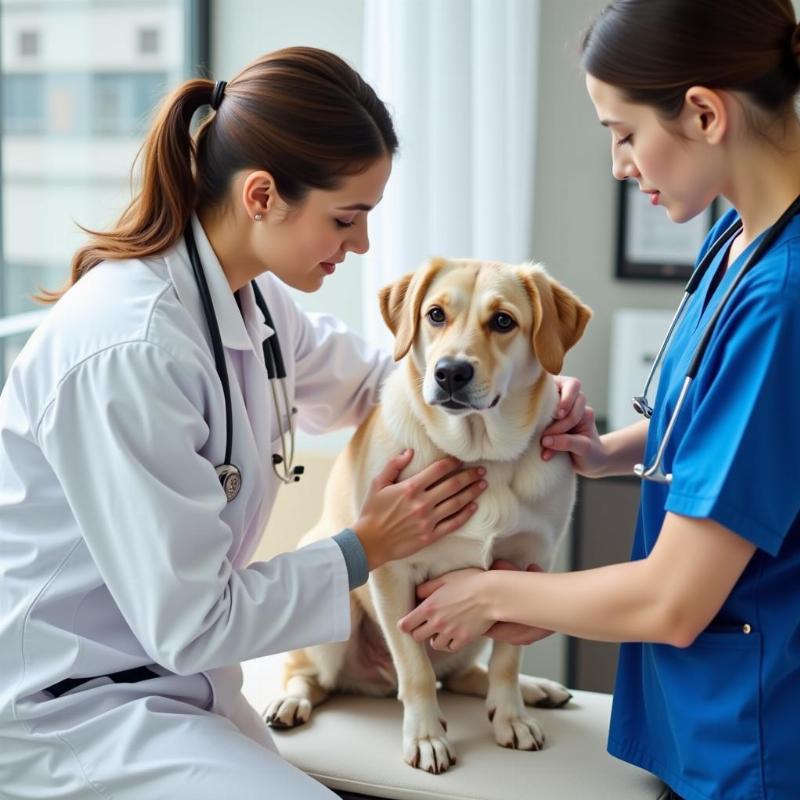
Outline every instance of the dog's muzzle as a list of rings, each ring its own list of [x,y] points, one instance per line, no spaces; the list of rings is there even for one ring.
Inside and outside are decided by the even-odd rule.
[[[450,409],[458,409],[470,406],[466,390],[474,375],[474,368],[468,361],[449,357],[442,357],[436,363],[434,371],[434,377],[443,397],[441,405]]]

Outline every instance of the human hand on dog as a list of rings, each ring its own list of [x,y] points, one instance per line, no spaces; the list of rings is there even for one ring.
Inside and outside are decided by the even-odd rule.
[[[588,477],[599,475],[605,465],[608,457],[596,427],[594,410],[587,405],[586,397],[581,391],[581,384],[579,379],[556,375],[555,380],[560,392],[560,398],[556,413],[556,420],[544,430],[541,439],[543,460],[548,461],[557,452],[569,452],[576,473]]]
[[[582,420],[586,409],[587,398],[581,390],[581,381],[577,378],[567,376],[557,375],[554,380],[559,393],[559,401],[555,411],[553,420],[547,428],[542,432],[542,440],[547,436],[553,436],[568,432]],[[544,441],[541,453],[543,460],[549,460],[557,451],[544,446]]]
[[[549,630],[519,623],[507,622],[497,622],[492,625],[486,633],[487,637],[514,645],[528,645],[547,637],[554,632]],[[509,570],[519,570],[513,563],[502,560],[497,560],[490,565],[490,569]],[[529,572],[542,572],[541,567],[537,564],[531,564],[525,570]]]
[[[424,601],[413,611],[399,621],[398,626],[419,642],[429,639],[433,649],[455,652],[481,635],[515,645],[527,645],[551,635],[552,631],[532,626],[509,622],[494,622],[491,613],[479,596],[478,576],[486,575],[482,570],[466,569],[449,573],[417,586],[417,596]],[[490,570],[519,570],[512,562],[498,559],[492,563]],[[532,563],[525,570],[529,572],[542,572],[541,566]]]
[[[486,633],[496,621],[491,617],[489,604],[483,590],[483,580],[487,573],[482,569],[469,568],[448,573],[417,586],[417,596],[424,601],[398,622],[398,627],[419,642],[429,640],[432,649],[455,652]]]
[[[372,482],[358,519],[351,527],[363,545],[370,570],[392,560],[408,556],[461,527],[472,515],[477,508],[475,500],[486,487],[484,468],[461,469],[462,462],[452,457],[440,459],[413,476],[398,482],[399,476],[412,460],[413,450],[407,450],[390,460]]]

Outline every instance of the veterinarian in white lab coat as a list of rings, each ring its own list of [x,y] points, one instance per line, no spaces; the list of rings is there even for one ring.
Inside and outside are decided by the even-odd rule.
[[[142,189],[112,231],[95,234],[75,256],[71,283],[11,368],[0,403],[0,793],[4,798],[114,798],[325,797],[330,792],[280,759],[262,720],[240,695],[240,660],[350,636],[348,589],[365,581],[370,568],[413,551],[464,524],[482,487],[478,474],[446,459],[407,481],[395,482],[411,454],[397,455],[380,474],[353,530],[265,563],[250,563],[280,485],[280,434],[291,422],[277,418],[262,346],[277,334],[285,366],[287,400],[302,428],[314,432],[360,422],[374,401],[391,362],[330,317],[309,318],[289,298],[284,285],[315,292],[348,253],[368,250],[366,213],[381,199],[397,143],[388,113],[371,89],[340,59],[322,51],[294,48],[259,59],[226,84],[189,80],[166,100],[146,141]],[[185,233],[189,227],[217,321],[230,392],[229,413]],[[224,463],[230,434],[230,462],[241,470],[241,489],[228,498],[215,468]],[[192,141],[188,127],[195,111],[209,104],[213,110]],[[256,280],[271,315],[270,326],[258,307],[251,282]]]

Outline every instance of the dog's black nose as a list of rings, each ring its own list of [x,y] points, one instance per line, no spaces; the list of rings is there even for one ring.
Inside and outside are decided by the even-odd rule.
[[[455,359],[450,357],[443,357],[436,362],[434,376],[437,383],[441,388],[448,392],[451,396],[468,384],[474,376],[474,368],[468,361]]]

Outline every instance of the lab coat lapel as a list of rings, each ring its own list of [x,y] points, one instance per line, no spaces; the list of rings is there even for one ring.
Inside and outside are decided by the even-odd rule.
[[[273,436],[273,406],[264,361],[262,343],[273,331],[264,324],[262,315],[255,302],[251,286],[247,285],[240,290],[241,313],[220,264],[195,214],[192,219],[193,231],[215,313],[226,358],[231,394],[233,433],[233,461],[242,471],[244,483],[265,487],[272,483],[270,446]],[[213,357],[211,337],[185,244],[182,238],[165,257],[170,275],[181,303],[189,310],[205,337]],[[259,497],[262,501],[245,511],[245,516],[264,516],[273,499],[259,491],[254,494],[243,492],[241,496]],[[242,540],[236,549],[234,564],[245,563],[256,543]],[[241,364],[241,385],[237,379],[234,359]]]
[[[197,216],[193,215],[191,222],[201,262],[203,266],[220,332],[223,346],[230,349],[247,350],[252,348],[252,343],[229,283],[222,267],[205,234]]]

